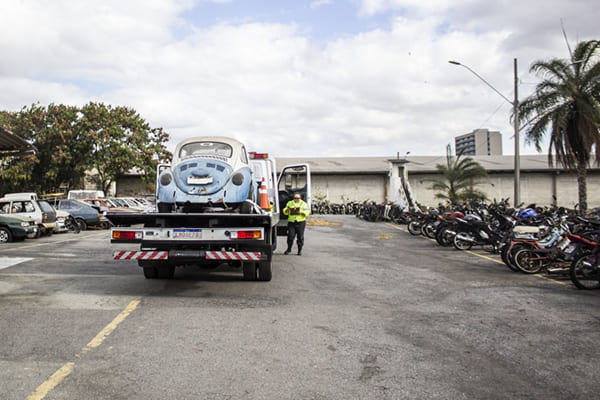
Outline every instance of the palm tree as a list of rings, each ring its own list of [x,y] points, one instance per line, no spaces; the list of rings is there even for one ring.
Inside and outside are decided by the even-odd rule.
[[[583,215],[587,208],[586,172],[592,158],[598,166],[600,162],[600,65],[598,52],[600,41],[592,40],[579,43],[573,52],[569,47],[570,59],[556,59],[536,61],[530,66],[530,72],[534,72],[544,78],[537,86],[534,93],[519,104],[519,120],[524,122],[526,129],[526,142],[535,144],[537,150],[541,151],[540,144],[548,128],[550,133],[548,158],[550,167],[553,165],[553,151],[556,155],[556,161],[564,168],[577,173],[579,210]],[[595,149],[595,156],[591,153]]]
[[[487,176],[486,170],[478,163],[470,157],[462,158],[462,150],[455,158],[447,153],[446,160],[446,165],[440,164],[435,165],[438,172],[442,174],[442,178],[434,182],[430,188],[439,192],[435,194],[435,198],[445,199],[452,203],[456,203],[477,198],[485,198],[485,194],[475,188],[480,179]]]

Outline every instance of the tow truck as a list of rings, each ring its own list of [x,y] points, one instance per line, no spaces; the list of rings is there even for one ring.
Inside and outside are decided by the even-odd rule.
[[[244,281],[271,281],[273,253],[277,246],[277,235],[285,234],[287,226],[282,210],[295,193],[299,191],[307,203],[311,205],[310,180],[310,169],[308,164],[286,165],[277,176],[276,162],[265,153],[248,152],[242,143],[232,138],[214,136],[188,138],[176,146],[172,164],[158,164],[156,187],[156,211],[151,213],[107,212],[106,217],[114,226],[111,230],[111,244],[140,243],[140,250],[115,250],[112,256],[116,260],[135,260],[142,269],[146,279],[173,279],[176,267],[191,266],[213,269],[224,263],[241,268]]]

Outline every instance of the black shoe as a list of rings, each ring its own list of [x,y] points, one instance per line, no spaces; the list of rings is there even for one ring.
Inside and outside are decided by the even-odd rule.
[[[284,255],[289,255],[291,251],[292,250],[286,250],[284,253]]]
[[[302,254],[299,250],[297,254],[299,256],[301,256]]]

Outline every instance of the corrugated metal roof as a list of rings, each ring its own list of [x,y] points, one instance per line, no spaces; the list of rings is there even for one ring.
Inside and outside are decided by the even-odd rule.
[[[35,147],[22,138],[14,134],[8,130],[0,126],[0,156],[8,156],[6,155],[19,156],[31,153],[35,151]]]
[[[309,163],[312,173],[317,174],[387,174],[390,169],[390,161],[405,163],[408,173],[431,173],[437,171],[436,164],[446,164],[446,156],[410,156],[404,157],[336,157],[302,158],[280,157],[276,158],[277,165],[280,170],[283,166],[292,164]],[[510,155],[502,156],[470,156],[489,172],[514,172],[514,156]],[[547,153],[538,155],[520,155],[520,171],[535,172],[562,171],[563,169],[555,163],[553,168],[549,166]],[[599,169],[596,165],[590,169]]]

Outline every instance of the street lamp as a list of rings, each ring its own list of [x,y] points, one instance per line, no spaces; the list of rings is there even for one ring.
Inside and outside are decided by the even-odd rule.
[[[517,60],[515,57],[514,62],[514,100],[512,101],[505,96],[476,72],[466,65],[456,61],[447,61],[451,64],[461,66],[467,69],[503,98],[505,100],[513,106],[513,115],[514,119],[513,123],[514,131],[515,148],[514,163],[514,205],[517,206],[520,202],[520,161],[519,138],[519,123],[518,104],[519,106],[518,97],[518,83]]]

